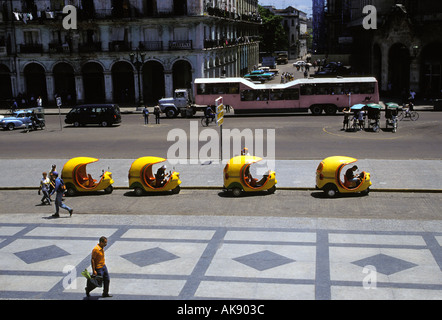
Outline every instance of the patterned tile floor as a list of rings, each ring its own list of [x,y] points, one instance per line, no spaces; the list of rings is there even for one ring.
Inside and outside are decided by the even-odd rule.
[[[86,268],[90,269],[90,253],[100,236],[107,235],[106,259],[111,277],[111,292],[115,299],[376,299],[442,299],[442,232],[438,225],[431,230],[413,226],[411,222],[399,230],[394,221],[381,221],[369,228],[361,227],[363,224],[334,220],[321,224],[319,220],[279,220],[275,218],[264,218],[248,226],[244,219],[237,223],[232,217],[228,223],[218,223],[223,219],[210,217],[191,219],[181,226],[173,217],[165,218],[158,223],[150,224],[147,218],[137,217],[137,222],[123,224],[132,218],[122,216],[123,221],[99,225],[91,218],[62,219],[41,222],[35,217],[28,219],[22,216],[18,220],[12,214],[10,219],[2,217],[0,221],[0,299],[83,299],[86,279],[79,274]],[[90,296],[97,298],[101,293],[98,287]]]

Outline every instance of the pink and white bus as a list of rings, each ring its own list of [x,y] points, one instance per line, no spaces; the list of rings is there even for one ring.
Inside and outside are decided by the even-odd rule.
[[[378,81],[373,77],[357,77],[339,78],[312,78],[295,80],[284,84],[255,84],[242,78],[196,78],[194,84],[195,104],[212,106],[217,98],[223,96],[224,105],[232,106],[236,114],[249,113],[307,112],[309,109],[313,115],[320,115],[323,111],[327,114],[333,114],[355,104],[367,102],[379,103]]]

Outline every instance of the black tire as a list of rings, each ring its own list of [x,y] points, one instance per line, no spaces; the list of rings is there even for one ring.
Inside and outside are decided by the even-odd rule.
[[[327,185],[323,188],[324,192],[328,198],[333,198],[337,196],[338,192],[338,190],[336,186],[334,185],[328,184],[330,185]]]
[[[234,197],[238,197],[242,195],[242,190],[239,188],[233,188],[232,190],[232,194]]]
[[[176,109],[175,111],[173,108],[167,108],[166,110],[166,114],[167,118],[175,118],[177,115]]]
[[[108,187],[104,189],[105,194],[111,194],[113,191],[113,186],[111,185],[109,186]]]
[[[179,187],[181,186],[178,186],[176,187],[172,190],[173,195],[174,194],[179,194],[181,188]]]
[[[274,185],[274,186],[270,188],[267,190],[269,194],[274,194],[276,190],[276,185]]]
[[[11,124],[8,124],[6,128],[8,128],[6,129],[10,131],[14,130],[15,127],[13,123],[9,123]]]
[[[314,115],[321,115],[323,111],[323,110],[322,106],[318,105],[314,105],[310,107],[311,113]]]
[[[324,109],[325,113],[328,115],[335,115],[337,111],[337,107],[333,105],[327,105]]]
[[[203,127],[207,127],[209,124],[210,120],[208,118],[204,117],[201,119],[201,124]]]
[[[71,187],[67,187],[66,194],[68,196],[75,196],[77,192],[75,188]]]
[[[134,190],[134,194],[137,196],[142,196],[144,194],[144,190],[142,188],[138,187],[137,186]]]
[[[412,111],[410,114],[410,119],[413,121],[417,121],[419,119],[419,115],[416,111]]]

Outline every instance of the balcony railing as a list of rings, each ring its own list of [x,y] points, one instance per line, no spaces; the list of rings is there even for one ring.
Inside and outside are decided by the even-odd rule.
[[[89,53],[100,52],[102,51],[101,42],[91,42],[89,43],[79,44],[79,48],[78,48],[80,53]]]
[[[49,53],[70,53],[71,51],[69,44],[61,44],[57,42],[52,42],[54,43],[49,43]]]
[[[20,44],[20,53],[43,53],[43,48],[42,44]]]
[[[140,41],[139,44],[139,48],[140,50],[149,51],[162,51],[163,49],[163,42],[161,41]]]
[[[169,41],[169,50],[192,50],[193,48],[192,44],[192,40],[176,40],[174,41]]]
[[[113,41],[109,43],[109,51],[114,52],[125,52],[130,51],[132,50],[132,46],[131,42],[123,41]]]

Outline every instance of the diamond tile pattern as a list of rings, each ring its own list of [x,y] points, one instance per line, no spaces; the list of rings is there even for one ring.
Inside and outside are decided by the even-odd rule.
[[[403,271],[417,266],[416,264],[400,259],[383,254],[379,254],[373,256],[356,261],[352,262],[354,264],[359,266],[364,267],[368,265],[373,265],[376,269],[376,271],[386,275],[391,275],[395,273]]]
[[[179,258],[179,257],[169,252],[158,247],[153,248],[132,253],[120,256],[123,258],[139,266],[140,267],[144,267],[150,265],[164,262],[172,260]]]
[[[27,250],[15,253],[14,254],[26,263],[29,264],[40,262],[61,257],[66,256],[71,254],[55,245],[46,246],[34,249]]]
[[[264,250],[259,252],[232,259],[257,270],[262,271],[274,268],[283,265],[296,261],[275,253],[268,250]]]

